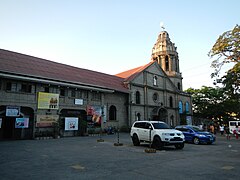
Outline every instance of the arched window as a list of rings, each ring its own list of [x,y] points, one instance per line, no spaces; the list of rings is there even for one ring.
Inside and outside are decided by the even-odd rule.
[[[136,104],[140,104],[140,92],[138,90],[136,93]]]
[[[173,100],[172,96],[170,96],[169,101],[169,106],[172,107],[173,107]]]
[[[183,105],[182,101],[179,101],[179,113],[182,114],[183,114]]]
[[[153,97],[152,97],[154,102],[158,102],[159,98],[159,96],[157,92],[156,91],[153,95]]]
[[[116,107],[113,105],[111,105],[109,111],[109,120],[116,120]]]
[[[185,104],[186,112],[188,115],[189,111],[189,103],[187,102]]]
[[[157,86],[157,76],[153,76],[153,85],[156,86]]]
[[[167,55],[165,58],[165,70],[168,71],[169,71],[169,59]]]

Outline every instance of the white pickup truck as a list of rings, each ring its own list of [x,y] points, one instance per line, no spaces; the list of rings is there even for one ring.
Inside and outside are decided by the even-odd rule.
[[[130,135],[132,139],[133,145],[136,146],[140,145],[141,142],[145,142],[150,143],[152,148],[158,149],[162,149],[164,146],[173,145],[178,149],[183,149],[184,147],[184,143],[185,139],[183,133],[180,131],[173,129],[170,128],[165,122],[159,121],[137,121],[132,124]]]

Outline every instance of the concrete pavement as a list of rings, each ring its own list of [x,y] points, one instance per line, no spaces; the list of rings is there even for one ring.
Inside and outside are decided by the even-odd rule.
[[[233,138],[229,141],[217,134],[217,141],[212,145],[203,145],[185,144],[184,150],[177,150],[172,147],[168,147],[161,151],[154,153],[145,153],[144,150],[149,147],[146,143],[138,147],[133,146],[129,134],[125,133],[120,133],[120,141],[124,146],[113,146],[117,142],[117,135],[110,135],[102,136],[103,142],[97,142],[100,136],[76,137],[62,138],[58,139],[38,140],[1,141],[0,142],[0,177],[2,180],[15,179],[19,180],[31,179],[35,180],[42,179],[89,179],[145,179],[192,179],[217,179],[239,179],[240,175],[238,170],[240,157],[240,141]]]

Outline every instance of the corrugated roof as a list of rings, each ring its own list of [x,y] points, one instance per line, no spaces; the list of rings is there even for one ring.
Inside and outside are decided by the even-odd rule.
[[[0,49],[0,71],[3,72],[10,73],[27,76],[53,80],[61,81],[65,82],[90,85],[96,87],[101,87],[118,91],[128,93],[128,89],[124,87],[123,83],[124,79],[116,76],[98,72],[67,65],[35,57],[6,50]]]

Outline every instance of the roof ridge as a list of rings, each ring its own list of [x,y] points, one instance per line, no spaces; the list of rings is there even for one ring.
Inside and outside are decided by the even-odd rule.
[[[34,58],[34,60],[40,60],[55,64],[56,64],[67,67],[71,68],[84,70],[90,72],[96,73],[100,73],[106,75],[116,77],[115,75],[108,74],[106,73],[93,70],[79,67],[71,65],[58,62],[47,59],[42,58],[35,56],[21,53],[14,51],[7,50],[5,49],[1,49],[0,47],[0,54],[2,50],[3,51],[14,54],[17,54],[23,56],[29,57],[30,58]],[[117,77],[120,78],[122,77]]]
[[[123,85],[124,78],[113,75],[91,70],[81,68],[53,61],[24,54],[7,50],[0,49],[0,72],[11,73],[27,76],[44,78],[64,81],[67,82],[81,83],[91,85],[105,87],[118,91],[124,92],[128,92],[128,89]]]

